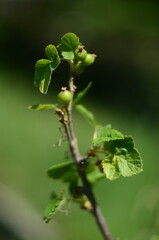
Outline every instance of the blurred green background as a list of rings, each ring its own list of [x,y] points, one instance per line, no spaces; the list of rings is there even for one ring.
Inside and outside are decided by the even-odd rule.
[[[50,192],[59,188],[60,184],[49,179],[46,175],[47,168],[63,160],[65,152],[68,148],[66,143],[60,148],[53,148],[52,145],[59,140],[59,124],[55,115],[50,112],[36,112],[27,110],[27,106],[38,103],[55,103],[57,94],[61,86],[66,85],[68,74],[67,64],[63,64],[54,74],[54,78],[47,96],[42,95],[33,87],[34,65],[39,58],[44,58],[44,47],[51,43],[58,45],[62,35],[68,32],[76,33],[89,51],[98,54],[95,64],[91,67],[77,80],[80,90],[92,80],[93,86],[85,102],[87,107],[95,113],[97,120],[103,124],[112,123],[113,127],[127,134],[132,134],[144,161],[144,172],[134,177],[120,179],[112,182],[107,180],[98,183],[94,190],[115,240],[159,240],[159,176],[158,172],[159,166],[158,160],[159,150],[158,145],[159,139],[158,132],[159,110],[159,80],[159,2],[154,0],[128,1],[120,0],[116,1],[94,0],[81,1],[31,0],[0,0],[0,124],[1,141],[0,149],[0,240],[74,240],[102,240],[94,221],[89,214],[79,209],[76,205],[72,205],[72,213],[68,216],[59,215],[47,226],[42,219],[43,211],[48,201]],[[75,124],[81,152],[85,153],[90,144],[93,129],[77,114]]]

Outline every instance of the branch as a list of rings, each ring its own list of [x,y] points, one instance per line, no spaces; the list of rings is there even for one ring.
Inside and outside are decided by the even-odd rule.
[[[68,119],[66,122],[63,118],[61,121],[65,129],[65,130],[69,144],[70,150],[73,158],[77,167],[79,175],[81,178],[83,185],[84,192],[85,194],[88,198],[92,206],[92,210],[91,211],[96,220],[98,226],[105,240],[112,240],[112,238],[104,218],[97,203],[95,198],[91,187],[86,175],[85,170],[83,167],[82,162],[88,158],[88,156],[81,156],[79,150],[77,139],[76,139],[73,127],[72,116],[72,101],[71,101],[66,109],[68,117]],[[74,95],[75,87],[73,83],[74,79],[71,75],[69,83],[70,89],[70,90]]]

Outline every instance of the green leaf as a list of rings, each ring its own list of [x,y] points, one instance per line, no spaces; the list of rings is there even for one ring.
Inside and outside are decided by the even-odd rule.
[[[60,58],[57,50],[55,46],[51,44],[47,46],[46,45],[45,52],[45,53],[48,58],[48,59],[52,61],[52,64],[54,64],[54,67],[55,69],[60,62]]]
[[[54,62],[51,61],[47,59],[39,59],[35,65],[35,69],[34,84],[35,86],[39,87],[40,92],[44,94],[47,94],[48,88],[50,84],[51,81],[52,71],[56,69],[59,64],[59,61],[57,60]]]
[[[108,163],[104,161],[102,165],[103,169],[104,172],[107,178],[111,180],[115,180],[117,178],[121,175],[117,168],[115,167],[117,166],[113,163]]]
[[[62,55],[64,59],[69,60],[70,60],[70,61],[74,59],[74,53],[72,51],[66,52],[67,51],[62,51],[61,54]]]
[[[41,93],[46,94],[48,90],[49,85],[51,81],[51,76],[53,69],[51,65],[51,61],[46,59],[41,59],[39,60],[38,60],[35,66],[35,73],[34,82],[35,86],[38,86]]]
[[[63,163],[57,164],[49,168],[47,172],[48,176],[54,179],[60,179],[64,181],[64,182],[68,182],[72,181],[77,178],[78,174],[77,173],[77,169],[75,165],[72,161],[68,161]]]
[[[96,129],[94,136],[93,142],[94,144],[98,144],[106,142],[109,142],[111,140],[124,139],[124,135],[118,131],[114,129],[111,128],[111,125],[107,125],[103,127],[98,126]]]
[[[47,206],[44,212],[44,219],[47,224],[53,217],[62,207],[64,204],[66,199],[61,196],[59,197],[55,195],[50,201]]]
[[[53,104],[34,104],[36,105],[28,106],[28,109],[38,110],[42,111],[41,110],[56,109],[57,105]]]
[[[81,43],[79,42],[79,38],[73,33],[68,33],[64,35],[61,39],[61,44],[59,45],[59,49],[62,51],[67,52],[71,51],[74,52]]]
[[[138,157],[137,151],[135,154],[134,152],[132,156],[132,154],[128,154],[124,156],[120,155],[121,156],[116,156],[116,160],[115,160],[117,163],[118,168],[122,176],[127,177],[127,176],[131,176],[135,174],[139,173],[143,170],[141,170],[141,165],[139,165],[139,162],[137,162],[139,159],[139,155]]]
[[[105,143],[105,148],[109,153],[109,155],[103,160],[102,165],[107,178],[111,179],[111,180],[115,179],[121,175],[125,177],[134,175],[140,173],[143,169],[143,163],[141,158],[140,155],[137,150],[134,146],[134,144],[133,140],[131,136],[125,136],[124,139],[110,140],[112,141],[106,142]]]
[[[92,82],[89,82],[89,83],[86,88],[82,91],[78,93],[74,101],[74,105],[75,104],[79,103],[82,98],[86,95],[92,84]]]
[[[78,104],[76,105],[75,106],[76,110],[87,119],[90,124],[94,127],[98,124],[97,123],[94,117],[93,113],[86,109],[83,105],[79,104]]]

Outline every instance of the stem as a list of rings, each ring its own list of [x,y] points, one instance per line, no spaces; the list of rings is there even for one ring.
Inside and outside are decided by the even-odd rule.
[[[83,167],[82,162],[88,158],[88,156],[81,156],[79,150],[77,139],[76,139],[73,127],[72,118],[72,100],[67,107],[68,121],[60,121],[63,123],[68,140],[71,153],[76,165],[83,184],[84,192],[87,197],[89,200],[92,206],[92,210],[91,211],[96,220],[98,226],[103,236],[103,239],[108,240],[112,240],[112,238],[104,218],[102,214],[94,196],[93,192],[86,175]],[[74,94],[75,87],[74,86],[74,78],[75,77],[71,76],[69,82],[70,91]]]

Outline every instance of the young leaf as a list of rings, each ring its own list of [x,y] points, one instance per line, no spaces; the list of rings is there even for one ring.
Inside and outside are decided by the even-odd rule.
[[[38,86],[41,93],[46,94],[48,90],[49,85],[51,81],[51,76],[53,69],[51,65],[51,61],[46,59],[41,59],[39,60],[38,60],[35,66],[35,73],[34,82],[35,86]]]
[[[94,144],[98,144],[110,141],[111,140],[124,139],[124,135],[118,131],[114,129],[111,128],[111,125],[107,125],[103,127],[98,126],[95,132],[94,138],[93,141]]]
[[[102,168],[103,166],[103,170],[105,174],[108,179],[113,180],[117,179],[121,174],[120,173],[116,167],[116,165],[112,163],[108,163],[104,161],[103,160]]]
[[[69,60],[70,60],[70,61],[74,59],[74,54],[75,53],[71,52],[62,51],[61,54],[62,55],[64,59]]]
[[[50,60],[54,63],[52,64],[55,64],[55,68],[60,62],[60,60],[58,52],[55,46],[51,44],[47,46],[46,45],[45,52],[45,53],[49,60]]]
[[[72,181],[77,178],[78,174],[77,176],[77,169],[75,165],[72,161],[68,161],[63,163],[57,164],[49,168],[47,172],[48,176],[54,179],[60,179],[64,181],[64,182],[68,182]]]
[[[81,43],[79,42],[79,38],[73,33],[68,33],[64,35],[61,39],[61,44],[59,45],[59,49],[62,51],[68,52],[72,51],[73,53]]]
[[[102,165],[107,178],[111,179],[112,180],[120,176],[121,175],[125,177],[140,173],[143,169],[142,159],[141,159],[140,155],[137,150],[134,146],[133,138],[129,136],[125,136],[124,139],[110,140],[112,141],[106,142],[105,143],[105,147],[106,149],[110,154],[103,160]]]
[[[124,156],[125,155],[117,156],[116,155],[116,160],[115,160],[117,163],[118,168],[122,176],[126,177],[128,176],[132,176],[132,175],[140,173],[142,170],[141,166],[139,162],[139,156],[137,152],[137,150],[135,154],[135,152],[133,153],[128,154]]]
[[[56,109],[57,105],[53,104],[34,104],[36,105],[28,106],[28,109],[40,110],[41,112],[41,110]]]
[[[47,224],[57,212],[58,211],[61,209],[65,202],[65,198],[62,197],[64,196],[57,197],[59,196],[54,196],[50,201],[47,206],[44,212],[44,219]]]
[[[83,105],[79,104],[78,104],[76,105],[75,106],[76,110],[87,119],[90,124],[94,127],[97,125],[96,121],[94,117],[93,113],[86,109]]]
[[[47,59],[42,59],[38,60],[36,64],[35,63],[35,68],[34,85],[38,87],[39,87],[40,92],[44,94],[47,94],[48,88],[50,84],[51,80],[52,71],[56,69],[59,64],[58,57],[55,62],[53,62]]]
[[[92,84],[92,82],[89,82],[89,83],[86,88],[82,91],[78,93],[74,101],[74,104],[76,104],[80,102],[82,98],[86,95]]]

